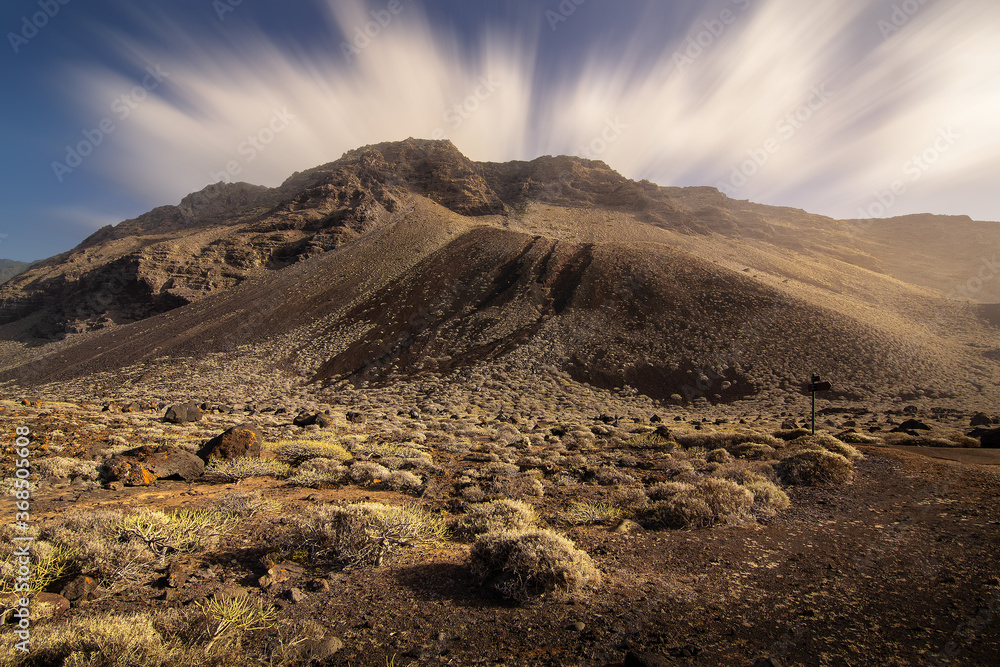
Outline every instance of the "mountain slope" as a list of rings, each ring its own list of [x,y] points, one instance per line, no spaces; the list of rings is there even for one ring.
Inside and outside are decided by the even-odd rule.
[[[501,165],[470,162],[449,143],[410,140],[351,151],[338,161],[294,176],[278,189],[214,185],[174,209],[160,210],[106,231],[1,288],[6,379],[35,384],[103,375],[112,384],[125,375],[146,380],[177,371],[178,361],[216,359],[227,375],[217,383],[246,386],[247,376],[262,373],[315,387],[423,376],[463,378],[471,369],[490,367],[511,378],[563,371],[579,382],[603,388],[627,387],[659,400],[724,402],[753,397],[781,402],[813,371],[836,378],[836,395],[848,398],[989,400],[1000,374],[996,330],[982,310],[954,300],[934,283],[964,270],[953,266],[957,244],[935,244],[915,234],[892,233],[892,220],[862,230],[819,216],[728,199],[711,188],[667,188],[625,180],[602,163],[564,157]],[[980,251],[989,252],[1000,240],[995,223],[961,222],[962,234],[978,235]],[[908,246],[932,264],[926,271],[904,259]],[[911,221],[912,229],[931,230],[938,220],[925,216]],[[69,331],[86,332],[32,349]]]

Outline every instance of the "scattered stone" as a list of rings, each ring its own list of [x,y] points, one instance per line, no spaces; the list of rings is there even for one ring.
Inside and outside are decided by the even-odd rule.
[[[770,658],[763,658],[756,660],[752,667],[784,667],[784,662],[778,658],[774,657]]]
[[[261,588],[268,588],[275,584],[283,583],[296,576],[302,575],[305,570],[301,565],[290,561],[284,561],[273,566],[268,569],[267,574],[258,579],[258,583]]]
[[[791,420],[784,420],[781,424],[781,430],[794,430],[799,428],[799,425],[795,421]]]
[[[343,642],[335,636],[328,635],[320,639],[307,640],[296,646],[284,656],[293,663],[322,663],[330,657],[344,648]]]
[[[642,529],[641,525],[634,521],[629,519],[624,519],[611,531],[615,533],[625,534],[637,531]]]
[[[213,459],[221,459],[226,460],[244,457],[257,457],[261,455],[264,439],[263,434],[257,426],[250,424],[243,424],[231,428],[207,442],[199,451],[197,455],[207,462]]]
[[[362,424],[366,421],[365,417],[362,413],[353,411],[348,411],[346,414],[347,421],[353,423]]]
[[[116,455],[106,464],[107,475],[112,482],[120,482],[127,486],[148,486],[157,480],[156,476],[139,461],[126,456]],[[119,490],[112,485],[108,486],[114,490]]]
[[[173,405],[168,408],[164,417],[165,421],[179,424],[200,421],[203,416],[202,411],[196,402],[192,401],[187,403]]]
[[[650,419],[650,423],[661,423],[662,419],[658,414],[654,414]]]
[[[235,584],[228,584],[215,593],[213,597],[219,600],[232,599],[248,596],[248,590],[242,586]]]
[[[570,628],[578,632],[583,632],[586,628],[585,623],[578,621],[570,625]]]
[[[296,587],[292,587],[288,592],[288,597],[292,602],[296,604],[300,603],[304,600],[306,596],[300,589]]]
[[[992,425],[993,421],[987,414],[980,412],[973,416],[970,422],[970,426],[974,427],[979,426],[988,426]]]
[[[927,424],[915,419],[908,419],[901,423],[897,428],[900,430],[923,430],[930,431],[931,429]]]
[[[166,586],[174,588],[180,588],[185,584],[195,568],[190,561],[172,561],[168,567],[166,577]]]
[[[62,596],[71,602],[89,598],[97,588],[97,582],[94,578],[84,575],[80,575],[75,578],[64,587],[61,592]]]
[[[624,667],[669,667],[672,663],[668,658],[662,655],[644,652],[630,652],[625,656]]]
[[[300,427],[303,427],[315,425],[321,428],[327,428],[331,426],[333,422],[329,417],[324,414],[320,413],[310,415],[304,412],[293,419],[293,425]]]

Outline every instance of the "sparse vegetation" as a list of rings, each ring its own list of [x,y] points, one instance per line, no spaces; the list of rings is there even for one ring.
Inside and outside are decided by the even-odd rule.
[[[433,543],[444,539],[446,532],[444,522],[439,518],[416,506],[394,506],[377,503],[360,503],[343,506],[325,505],[314,509],[299,521],[303,537],[314,558],[329,558],[336,561],[361,566],[381,566],[386,557],[402,549]]]
[[[473,573],[481,583],[506,598],[521,602],[544,595],[557,600],[583,594],[600,584],[601,575],[588,555],[577,548],[572,541],[549,530],[531,530],[527,531],[507,531],[484,534],[477,539],[470,554],[470,566]]]
[[[226,460],[215,460],[206,467],[206,473],[210,473],[227,480],[237,481],[254,477],[273,477],[277,479],[287,478],[291,473],[292,469],[290,465],[278,460],[249,457],[241,457],[236,459]]]
[[[452,530],[457,536],[468,539],[486,533],[493,532],[526,530],[540,521],[533,507],[527,503],[519,500],[505,499],[500,499],[470,506],[465,514],[460,516],[453,524]]]

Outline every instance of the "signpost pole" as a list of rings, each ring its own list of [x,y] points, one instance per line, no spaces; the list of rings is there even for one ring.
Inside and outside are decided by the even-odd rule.
[[[820,380],[820,377],[814,373],[812,376],[811,389],[811,400],[812,404],[811,415],[811,434],[815,436],[816,408],[816,398],[817,384]]]
[[[812,401],[812,409],[811,430],[811,434],[815,436],[816,406],[816,393],[815,387],[811,393]]]

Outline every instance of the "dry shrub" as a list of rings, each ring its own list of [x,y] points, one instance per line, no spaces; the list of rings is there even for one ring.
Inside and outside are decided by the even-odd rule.
[[[335,459],[342,462],[349,460],[353,457],[339,444],[324,441],[312,440],[283,440],[268,446],[277,459],[294,466],[315,458]]]
[[[828,434],[815,434],[817,435],[803,436],[791,441],[789,445],[790,450],[813,449],[820,449],[839,454],[850,461],[855,461],[863,459],[863,455],[855,448]]]
[[[660,526],[670,528],[690,529],[708,527],[721,522],[738,522],[748,517],[754,500],[753,494],[731,480],[714,477],[701,479],[696,485],[668,482],[656,485],[649,490],[650,497],[656,499],[639,514],[640,520],[653,527]]]
[[[746,518],[753,503],[753,495],[738,484],[730,480],[714,477],[708,477],[699,483],[694,492],[707,503],[712,511],[716,522],[724,521],[733,522]]]
[[[889,433],[882,436],[886,445],[924,446],[925,447],[946,447],[950,448],[961,447],[973,447],[977,448],[981,446],[981,441],[961,435],[947,437],[927,435],[920,435],[914,436],[904,433]]]
[[[688,493],[680,493],[666,499],[653,502],[639,515],[640,521],[650,527],[661,527],[679,529],[694,529],[708,527],[713,524],[714,518],[711,508],[704,500]]]
[[[524,474],[513,478],[502,480],[491,485],[495,490],[497,494],[513,498],[540,497],[544,496],[544,487],[540,480],[534,476],[529,474]]]
[[[519,500],[505,499],[501,499],[473,506],[453,523],[452,529],[456,535],[465,538],[470,538],[490,532],[517,531],[525,530],[538,523],[538,517],[533,507],[527,503]]]
[[[822,449],[807,449],[792,454],[781,461],[778,467],[778,471],[783,481],[789,484],[806,485],[812,485],[832,483],[837,484],[849,483],[853,480],[854,472],[852,463],[842,455]]]
[[[280,511],[281,503],[275,500],[264,497],[260,490],[244,493],[237,492],[225,494],[217,498],[214,504],[217,510],[226,515],[241,519],[249,519],[261,513],[272,513]]]
[[[423,480],[416,475],[408,471],[397,470],[391,472],[382,480],[386,488],[397,491],[411,492],[416,492],[421,490],[423,486]]]
[[[156,557],[142,540],[131,538],[124,530],[125,512],[113,510],[97,510],[85,512],[73,512],[43,524],[39,531],[37,545],[43,542],[65,549],[71,554],[68,573],[82,573],[96,578],[102,586],[109,588],[121,581],[133,581],[149,574],[149,565]]]
[[[385,467],[373,462],[355,462],[349,469],[350,478],[354,482],[360,485],[367,486],[379,482],[389,476],[390,471]]]
[[[611,495],[611,503],[617,506],[628,510],[632,510],[646,505],[649,499],[644,488],[637,486],[626,486],[614,490]]]
[[[747,443],[753,443],[767,445],[776,448],[782,446],[781,442],[771,435],[760,433],[710,432],[677,435],[677,442],[686,449],[697,448],[708,450],[723,448],[731,450],[737,446]]]
[[[880,437],[855,431],[852,432],[844,432],[837,435],[838,439],[845,443],[855,445],[859,444],[866,445],[879,445],[883,443],[882,437]]]
[[[771,481],[761,479],[749,481],[743,487],[753,495],[753,504],[751,510],[754,515],[769,518],[774,516],[778,511],[786,509],[791,505],[790,501],[785,491]]]
[[[811,431],[808,429],[798,428],[796,429],[782,430],[776,431],[772,434],[774,438],[783,441],[790,441],[803,436],[811,435]]]
[[[733,447],[733,454],[740,459],[755,461],[767,460],[774,457],[776,451],[772,446],[756,443],[745,443]]]
[[[623,516],[624,512],[622,508],[612,503],[590,500],[585,501],[572,502],[567,510],[562,513],[562,520],[571,525],[589,525],[601,523],[605,523],[619,519]]]
[[[357,503],[344,506],[325,505],[313,509],[300,520],[300,528],[305,543],[311,550],[313,557],[329,557],[336,561],[355,565],[380,566],[386,556],[397,552],[404,547],[412,547],[441,541],[446,533],[444,523],[437,517],[416,506],[393,506],[376,503]]]
[[[291,466],[281,461],[251,457],[241,457],[236,459],[226,460],[214,460],[206,468],[206,472],[230,481],[236,481],[258,476],[282,479],[287,478],[291,473]]]
[[[32,462],[32,467],[43,478],[53,477],[58,478],[82,478],[89,481],[97,481],[100,476],[100,464],[95,461],[81,461],[73,458],[59,457],[47,457]]]
[[[672,481],[658,483],[653,485],[647,489],[646,494],[650,500],[656,501],[669,499],[680,493],[689,493],[695,489],[695,485],[688,483]]]
[[[606,486],[617,485],[628,485],[637,483],[636,479],[612,466],[602,466],[594,471],[594,479],[598,484]]]
[[[523,602],[537,597],[546,596],[559,600],[582,594],[599,585],[601,576],[588,554],[577,548],[572,541],[549,530],[507,531],[483,535],[473,545],[470,555],[470,565],[473,575],[483,584],[508,599]]]
[[[14,649],[14,643],[18,641],[12,633],[7,633],[0,645],[0,663],[12,667],[46,667],[53,665],[73,667],[183,667],[210,664],[224,664],[227,658],[217,655],[215,660],[208,660],[204,650],[197,647],[187,647],[162,635],[155,627],[153,617],[147,614],[133,615],[79,616],[62,623],[49,623],[43,632],[32,633],[30,653]]]
[[[730,452],[724,448],[718,448],[709,452],[706,456],[706,461],[712,463],[721,463],[723,464],[732,462],[734,458]]]

